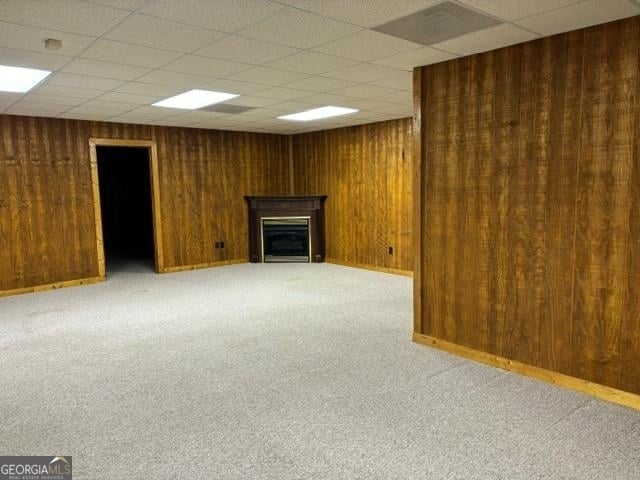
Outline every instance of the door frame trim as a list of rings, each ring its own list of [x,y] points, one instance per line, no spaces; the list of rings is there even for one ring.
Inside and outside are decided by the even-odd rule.
[[[98,274],[101,279],[106,278],[106,271],[99,185],[97,146],[129,147],[146,148],[149,153],[149,160],[152,204],[155,268],[156,274],[165,272],[164,264],[162,234],[162,224],[157,145],[154,140],[131,140],[96,138],[89,138],[89,144],[91,171],[91,178],[95,223],[96,248],[98,263]]]

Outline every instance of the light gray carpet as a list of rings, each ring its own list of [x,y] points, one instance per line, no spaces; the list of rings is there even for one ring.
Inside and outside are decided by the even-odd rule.
[[[411,279],[328,264],[250,264],[163,275],[134,270],[113,273],[107,283],[0,299],[0,454],[73,455],[75,479],[453,479],[608,479],[640,479],[640,413],[411,343]]]

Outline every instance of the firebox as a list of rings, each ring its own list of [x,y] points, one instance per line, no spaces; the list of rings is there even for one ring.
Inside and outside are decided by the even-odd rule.
[[[311,262],[310,256],[311,248],[310,243],[311,239],[309,228],[310,217],[262,217],[262,240],[263,262],[267,263],[282,262]]]

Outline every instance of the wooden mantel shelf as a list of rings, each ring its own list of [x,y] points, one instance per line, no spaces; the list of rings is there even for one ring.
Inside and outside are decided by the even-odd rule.
[[[250,259],[253,264],[262,262],[261,222],[263,217],[285,217],[308,216],[311,240],[311,262],[323,262],[325,257],[324,212],[324,205],[327,195],[320,195],[316,196],[245,196],[249,209],[249,237]]]

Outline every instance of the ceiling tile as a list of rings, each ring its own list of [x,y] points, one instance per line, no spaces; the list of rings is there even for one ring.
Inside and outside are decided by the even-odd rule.
[[[317,92],[325,92],[355,85],[353,82],[342,80],[318,76],[314,76],[292,82],[285,85],[288,88],[292,88]]]
[[[186,53],[199,49],[221,38],[224,34],[220,32],[187,25],[141,14],[133,14],[113,30],[106,34],[105,38],[144,46]]]
[[[307,77],[307,75],[301,73],[279,70],[257,66],[259,67],[254,67],[229,77],[229,79],[276,86],[287,83]]]
[[[174,118],[186,121],[186,120],[190,120],[193,124],[193,122],[201,122],[209,120],[218,117],[223,116],[223,114],[219,113],[210,112],[194,110],[184,110],[168,108],[158,107],[159,108],[167,111],[170,116],[171,112],[176,114],[170,118]]]
[[[363,99],[346,97],[340,106],[342,106],[359,109],[360,110],[366,110],[372,112],[378,112],[382,109],[389,108],[392,104],[385,102],[380,99],[369,99],[361,98]]]
[[[378,58],[384,57],[403,52],[416,49],[419,45],[409,41],[378,32],[364,29],[354,34],[346,37],[344,37],[314,48],[315,51],[361,61],[369,61]]]
[[[121,115],[123,116],[116,116],[110,117],[106,119],[107,122],[120,123],[134,124],[138,124],[142,125],[147,123],[150,120],[145,120],[135,117],[129,117],[125,115]]]
[[[156,0],[144,6],[140,11],[155,16],[173,20],[183,23],[226,32],[234,32],[276,12],[282,9],[282,5],[266,0],[217,0],[213,2],[209,0]]]
[[[410,72],[405,72],[401,75],[383,79],[378,80],[370,82],[372,84],[411,92],[413,89],[413,75],[412,71],[408,71]]]
[[[124,121],[122,122],[133,121],[131,122],[138,121],[145,122],[153,120],[160,120],[163,116],[156,114],[142,113],[134,111],[130,111],[112,117],[108,120],[117,121]]]
[[[117,102],[108,101],[96,99],[89,100],[82,105],[73,109],[76,110],[81,108],[99,110],[106,113],[112,112],[116,113],[123,112],[135,109],[139,107],[139,104],[132,104]]]
[[[537,0],[533,1],[529,0],[459,0],[460,2],[469,6],[503,19],[510,21],[546,12],[584,1],[585,0]]]
[[[177,110],[164,108],[159,107],[151,105],[142,105],[130,111],[143,115],[151,116],[157,118],[165,118],[169,116],[174,115]]]
[[[31,102],[24,100],[20,100],[10,107],[10,111],[12,112],[18,109],[26,111],[27,110],[32,112],[35,114],[49,112],[56,113],[60,113],[67,110],[72,107],[67,105],[54,104],[50,104]]]
[[[184,88],[176,86],[153,85],[153,84],[137,82],[129,82],[116,89],[115,92],[132,94],[167,97],[176,95],[180,93],[184,92]]]
[[[100,77],[124,80],[132,80],[148,72],[150,69],[133,66],[78,58],[76,58],[64,67],[62,71],[70,73],[91,75]]]
[[[250,94],[269,88],[267,85],[247,82],[229,79],[217,79],[208,82],[205,86],[206,89],[243,95]]]
[[[268,118],[274,118],[278,116],[290,113],[295,113],[308,110],[317,106],[324,105],[322,104],[317,104],[301,102],[286,101],[275,104],[269,107],[269,110],[265,112],[265,113]]]
[[[225,77],[251,68],[249,65],[193,55],[186,55],[163,67],[164,70],[214,77]]]
[[[39,94],[35,93],[30,93],[25,96],[20,102],[21,103],[28,102],[34,105],[54,105],[72,107],[86,102],[86,99],[82,98],[76,98],[60,96],[46,95]]]
[[[66,64],[72,57],[65,56],[47,53],[40,53],[9,48],[2,47],[0,50],[0,64],[6,65],[44,69],[49,70],[57,70]]]
[[[466,35],[435,44],[434,43],[433,47],[461,55],[469,55],[499,48],[535,39],[538,35],[510,24],[504,24],[498,26],[470,33]]]
[[[190,88],[199,88],[212,81],[213,80],[209,77],[176,72],[172,72],[161,70],[154,70],[136,79],[137,82],[148,83],[158,85],[173,86],[182,87],[186,90]]]
[[[20,108],[14,106],[6,109],[3,113],[9,115],[31,116],[36,117],[55,117],[65,112],[65,110],[48,109],[34,108]],[[68,108],[67,106],[62,108]]]
[[[118,80],[83,75],[79,75],[68,73],[59,72],[52,75],[46,79],[46,85],[56,85],[75,88],[84,88],[104,90],[111,90],[120,86],[125,82]]]
[[[33,91],[33,93],[45,95],[76,98],[89,99],[94,98],[106,92],[103,90],[61,86],[49,84],[44,84]]]
[[[233,35],[230,35],[217,41],[210,45],[199,50],[195,53],[199,55],[220,59],[256,65],[260,65],[297,52],[299,50],[293,48],[269,43]]]
[[[73,119],[91,121],[103,121],[107,119],[110,115],[106,114],[96,114],[82,113],[67,111],[56,116],[60,118]]]
[[[102,35],[114,27],[128,15],[127,11],[94,4],[79,2],[71,0],[3,0],[0,9],[0,20],[20,24],[41,27],[66,32],[77,33],[92,36],[98,36]]]
[[[304,10],[365,27],[371,27],[417,12],[438,3],[442,0],[280,0],[280,2]]]
[[[103,5],[133,11],[137,9],[144,4],[146,0],[83,0],[91,3]]]
[[[151,121],[148,123],[152,125],[171,126],[180,127],[184,127],[190,124],[192,122],[188,121],[183,121],[166,118],[164,119]]]
[[[278,103],[278,99],[250,96],[239,96],[241,97],[234,98],[224,102],[233,105],[252,107],[263,107],[271,105]]]
[[[360,29],[355,26],[292,8],[287,7],[273,16],[248,27],[241,32],[242,36],[285,45],[297,48],[310,48],[349,34]]]
[[[396,76],[403,72],[400,70],[366,63],[362,63],[351,67],[327,73],[324,76],[357,82],[368,82],[380,79]]]
[[[544,35],[550,35],[611,21],[640,14],[640,4],[634,4],[627,0],[591,0],[586,2],[528,18],[515,23]]]
[[[21,98],[25,95],[21,93],[4,92],[0,92],[0,102],[7,103],[13,103]]]
[[[413,95],[411,91],[392,91],[380,96],[379,99],[387,102],[396,103],[412,106],[413,104]]]
[[[358,84],[353,86],[333,91],[331,93],[335,95],[362,98],[371,98],[378,97],[396,92],[395,90],[385,87],[368,84]]]
[[[303,51],[284,58],[271,62],[266,65],[268,67],[310,74],[320,74],[358,64],[355,61],[315,52],[309,51]]]
[[[97,99],[101,101],[118,102],[130,104],[149,105],[163,99],[163,97],[157,96],[147,96],[131,94],[127,93],[115,92],[107,92]]]
[[[347,107],[351,106],[351,102],[358,100],[352,97],[348,97],[327,93],[320,93],[300,98],[299,101],[304,103],[316,105],[321,106],[325,106],[330,105]]]
[[[429,47],[422,47],[411,51],[374,60],[373,63],[386,66],[405,70],[412,71],[414,67],[428,65],[456,58],[456,54],[445,52]]]
[[[53,38],[61,40],[63,44],[61,48],[55,52],[60,55],[73,56],[78,54],[90,45],[96,38],[87,36],[42,29],[35,27],[24,26],[4,22],[0,22],[0,47],[7,47],[44,53],[44,41],[49,38]]]
[[[371,111],[379,113],[386,113],[395,115],[410,116],[413,114],[413,108],[411,105],[403,104],[385,103],[380,103],[377,105],[371,105],[369,108]]]
[[[295,100],[301,97],[310,95],[308,91],[279,87],[276,87],[261,91],[256,95],[263,97],[272,99],[287,100]]]
[[[80,55],[81,57],[104,61],[112,62],[151,68],[157,68],[175,60],[181,56],[181,53],[173,52],[135,45],[109,40],[100,39]]]

